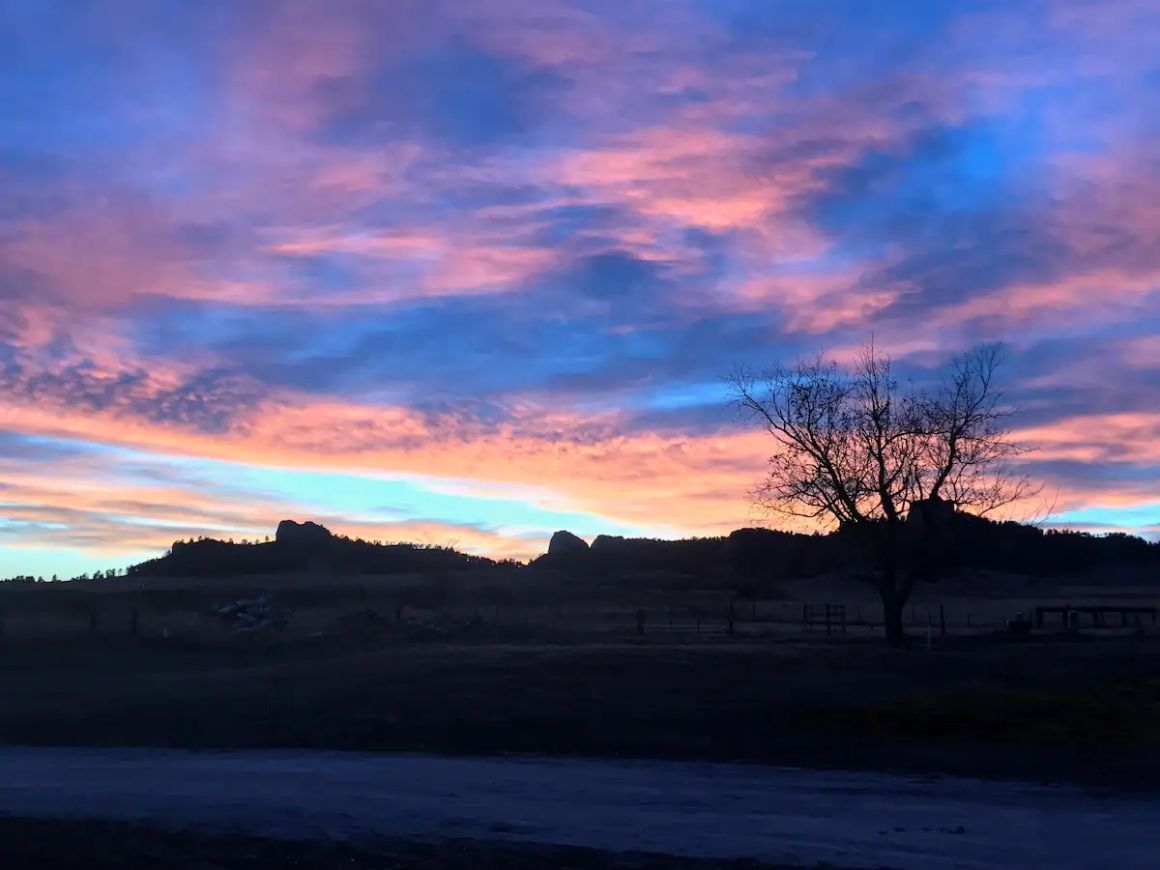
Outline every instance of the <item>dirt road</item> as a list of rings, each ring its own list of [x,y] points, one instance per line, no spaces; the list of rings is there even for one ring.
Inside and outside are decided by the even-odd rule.
[[[750,857],[774,862],[910,868],[981,868],[1049,866],[1055,868],[1155,868],[1160,854],[1160,796],[1097,795],[1073,788],[949,778],[923,779],[882,774],[813,771],[790,768],[707,764],[535,759],[470,759],[426,756],[262,751],[195,753],[149,749],[100,750],[0,747],[0,813],[41,818],[88,818],[149,823],[171,828],[220,829],[293,839],[404,837],[497,839],[712,857]]]

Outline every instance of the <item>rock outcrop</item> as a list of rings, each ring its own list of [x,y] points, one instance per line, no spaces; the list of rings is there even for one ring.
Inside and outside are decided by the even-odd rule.
[[[314,546],[329,542],[333,536],[329,530],[321,525],[310,521],[299,523],[292,520],[284,520],[279,523],[276,531],[275,540],[278,544],[301,547],[306,546]]]
[[[578,555],[586,555],[589,551],[589,546],[583,539],[572,533],[565,530],[561,530],[554,533],[550,541],[548,549],[548,556],[554,559],[559,558],[565,558]]]
[[[936,497],[915,501],[911,504],[907,517],[907,522],[923,528],[948,527],[955,523],[957,516],[957,512],[953,502]]]
[[[390,574],[450,571],[495,565],[491,559],[458,552],[448,547],[434,547],[409,544],[386,544],[336,535],[320,524],[285,520],[278,525],[275,538],[264,542],[242,543],[204,538],[194,541],[176,542],[165,556],[132,566],[127,571],[129,576],[205,577],[216,576],[272,575],[304,572],[322,576],[346,574]]]
[[[607,554],[625,550],[627,545],[627,539],[622,536],[602,535],[597,536],[592,542],[591,549],[593,553]]]

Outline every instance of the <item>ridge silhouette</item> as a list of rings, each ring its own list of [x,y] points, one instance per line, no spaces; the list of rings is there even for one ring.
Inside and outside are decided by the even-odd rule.
[[[547,552],[527,564],[531,567],[572,573],[612,574],[624,572],[660,571],[678,574],[731,574],[742,578],[768,579],[870,569],[859,563],[859,549],[848,530],[809,534],[762,528],[741,528],[726,536],[669,540],[598,535],[590,545],[578,536],[563,530],[553,535]],[[503,563],[487,557],[460,552],[451,547],[403,543],[382,543],[336,535],[319,523],[285,520],[278,525],[274,540],[253,543],[206,539],[175,542],[167,555],[128,567],[126,574],[137,577],[190,577],[289,573],[308,570],[342,573],[386,574],[441,572],[493,567]],[[1160,572],[1160,543],[1121,533],[1102,535],[1063,530],[1047,530],[1011,521],[999,522],[957,512],[947,519],[938,554],[938,564],[930,566],[931,579],[948,570],[966,568],[1045,576],[1073,575],[1085,571],[1130,568]]]

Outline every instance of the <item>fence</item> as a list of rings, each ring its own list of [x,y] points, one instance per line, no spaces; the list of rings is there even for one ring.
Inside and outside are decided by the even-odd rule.
[[[417,607],[388,596],[354,597],[287,608],[289,619],[270,633],[288,640],[305,637],[371,635],[409,639],[465,638],[561,641],[590,639],[667,638],[675,642],[713,638],[841,640],[883,636],[882,608],[874,602],[853,603],[715,599],[652,601],[633,607],[630,603],[583,600],[534,605],[509,600]],[[213,614],[220,601],[179,604],[146,592],[108,598],[75,596],[54,606],[47,600],[0,598],[0,644],[28,639],[103,638],[168,638],[212,641],[213,636],[239,633]],[[1019,602],[998,600],[910,606],[904,611],[904,622],[913,634],[942,638],[982,633],[1006,627]],[[1153,624],[1136,627],[1136,608],[1116,607],[1113,617],[1091,627],[1103,631],[1156,630]],[[274,610],[282,609],[278,591],[272,591]],[[1036,608],[1022,605],[1028,613]]]
[[[819,605],[802,604],[802,630],[807,633],[811,633],[816,629],[824,626],[825,632],[828,636],[838,632],[846,635],[847,628],[846,607],[842,604],[833,604],[828,603]]]

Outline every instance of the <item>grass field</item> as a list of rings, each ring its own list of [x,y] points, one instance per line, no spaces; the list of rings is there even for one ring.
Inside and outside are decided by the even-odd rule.
[[[784,583],[760,601],[739,602],[719,578],[585,578],[501,573],[382,578],[259,578],[139,583],[123,580],[0,588],[0,741],[16,743],[220,747],[301,747],[478,754],[521,753],[730,760],[844,767],[890,768],[1141,785],[1160,774],[1160,632],[1151,625],[1064,638],[1045,632],[1021,642],[994,633],[1008,616],[1037,602],[1068,600],[1076,591],[998,577],[960,591],[937,585],[920,589],[907,617],[918,642],[906,650],[885,649],[871,592],[837,578]],[[265,593],[291,615],[285,628],[238,632],[215,614],[224,603]],[[847,633],[802,632],[802,602],[844,601],[851,623]],[[1105,585],[1085,593],[1087,600],[1154,602],[1156,589],[1118,590]],[[731,633],[726,618],[732,605],[736,619]]]
[[[982,638],[957,640],[935,649],[890,650],[873,641],[669,640],[627,635],[623,640],[559,643],[485,636],[455,641],[364,637],[321,638],[297,643],[205,646],[155,638],[99,637],[68,640],[7,640],[0,649],[0,742],[45,744],[150,745],[181,747],[303,747],[482,754],[527,753],[732,760],[846,767],[894,768],[1136,784],[1160,771],[1160,643],[1153,637],[1005,642]]]

